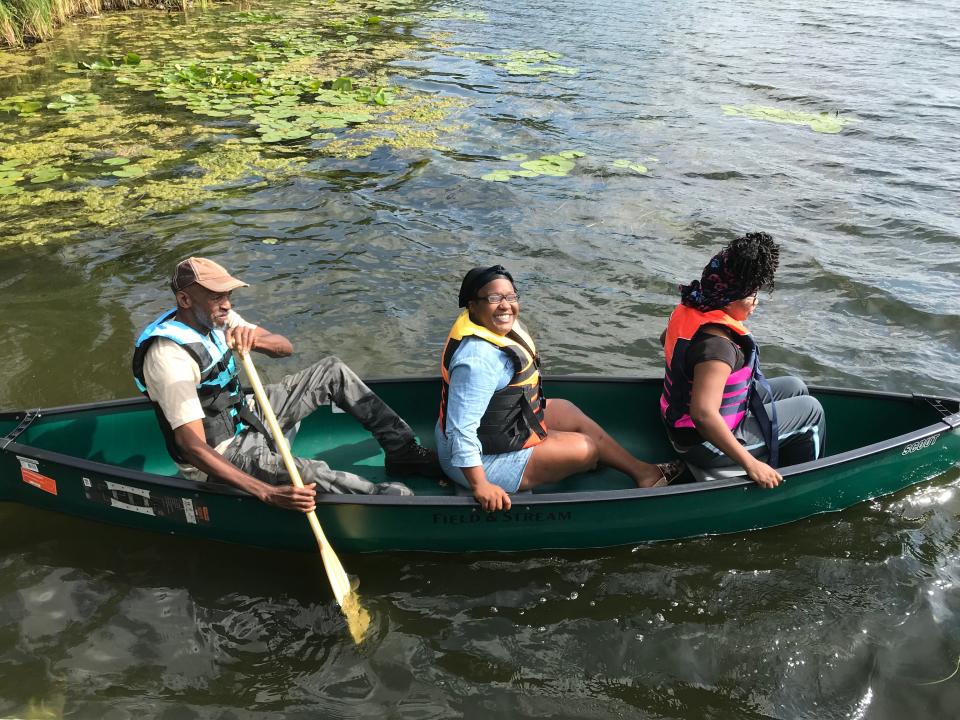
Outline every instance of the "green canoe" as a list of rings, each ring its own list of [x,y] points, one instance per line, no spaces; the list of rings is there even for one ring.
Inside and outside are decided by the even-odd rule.
[[[813,389],[828,413],[828,456],[818,461],[782,469],[786,482],[774,490],[763,490],[743,478],[684,483],[658,489],[635,489],[624,475],[608,470],[577,476],[558,484],[515,496],[512,511],[488,514],[479,510],[472,498],[434,480],[412,478],[413,497],[337,495],[319,497],[317,516],[336,551],[511,551],[612,546],[764,528],[847,507],[940,475],[960,461],[960,401],[951,399],[833,389]],[[212,483],[194,483],[175,476],[176,469],[166,452],[151,409],[142,398],[25,412],[0,412],[0,498],[120,526],[267,547],[315,550],[315,542],[305,519],[294,513],[272,508],[235,489]],[[608,379],[571,377],[550,379],[545,385],[549,396],[569,398],[591,415],[637,456],[650,461],[666,461],[673,455],[657,415],[660,380]],[[322,457],[332,466],[384,481],[381,449],[351,417],[325,406],[304,421],[293,449],[298,455]],[[369,385],[408,420],[425,443],[431,445],[439,395],[438,379],[374,381]]]

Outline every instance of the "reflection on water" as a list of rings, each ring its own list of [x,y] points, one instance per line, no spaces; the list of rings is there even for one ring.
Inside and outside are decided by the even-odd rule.
[[[83,179],[93,158],[122,147],[153,175],[88,182],[124,190],[116,207],[91,194],[28,207],[0,203],[5,236],[44,228],[43,247],[0,245],[1,333],[7,339],[0,407],[44,406],[132,395],[128,356],[135,331],[170,303],[164,280],[177,259],[197,252],[214,256],[252,284],[235,296],[239,312],[293,338],[298,355],[260,369],[269,380],[333,351],[366,375],[434,374],[461,276],[472,265],[500,260],[514,271],[524,293],[524,314],[552,373],[658,374],[658,338],[680,282],[688,282],[719,244],[744,229],[767,229],[785,245],[779,281],[752,321],[771,372],[796,371],[814,383],[957,395],[954,360],[960,350],[960,220],[950,200],[957,195],[957,69],[943,60],[959,47],[957,10],[941,0],[909,8],[888,0],[866,6],[711,2],[491,4],[483,0],[437,3],[372,0],[338,5],[381,21],[322,31],[370,45],[368,62],[349,71],[419,96],[458,103],[447,129],[427,146],[380,147],[364,158],[323,154],[320,140],[293,140],[214,161],[224,137],[257,135],[246,123],[161,106],[148,157],[143,125],[120,113],[116,140],[78,146],[72,159]],[[125,533],[16,507],[0,507],[1,715],[169,718],[367,716],[915,718],[952,716],[960,700],[957,681],[923,684],[950,676],[960,653],[958,626],[958,475],[956,471],[910,492],[842,513],[750,535],[593,552],[480,557],[364,556],[345,558],[374,622],[366,645],[353,647],[316,558]],[[143,27],[174,27],[180,43],[213,55],[252,35],[282,39],[322,6],[266,3],[189,15],[133,14],[81,22],[50,45],[30,52],[32,73],[0,76],[0,96],[49,91],[68,77],[56,65],[83,53],[152,55]],[[849,117],[839,134],[725,114],[724,105]],[[580,153],[567,174],[484,181],[482,176],[535,158],[570,151]],[[517,75],[518,52],[540,49],[563,57],[536,56],[572,70]],[[122,89],[99,78],[100,102],[139,112]],[[0,130],[41,131],[44,121],[3,115]],[[228,29],[215,14],[253,12]],[[326,74],[354,61],[339,50]],[[405,45],[379,54],[375,46],[389,38]],[[217,178],[214,188],[187,179]]]

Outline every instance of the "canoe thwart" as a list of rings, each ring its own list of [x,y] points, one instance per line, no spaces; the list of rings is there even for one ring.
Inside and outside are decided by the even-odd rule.
[[[26,431],[35,420],[42,416],[40,409],[34,409],[25,412],[24,416],[18,425],[0,440],[0,451],[4,450],[13,442],[25,431]]]
[[[960,414],[952,410],[945,405],[941,399],[924,395],[914,393],[913,398],[917,401],[922,401],[927,403],[937,411],[945,422],[953,428],[960,426]]]

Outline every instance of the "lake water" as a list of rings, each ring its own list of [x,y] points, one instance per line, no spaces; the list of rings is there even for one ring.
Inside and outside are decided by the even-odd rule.
[[[548,372],[656,376],[661,366],[658,339],[677,292],[725,241],[747,230],[767,230],[784,246],[777,287],[751,320],[770,374],[793,372],[816,384],[957,396],[960,343],[960,149],[960,11],[950,2],[799,3],[794,0],[503,3],[384,1],[223,6],[186,16],[139,12],[78,21],[45,46],[1,57],[0,96],[42,101],[37,111],[0,113],[0,163],[20,156],[18,190],[0,194],[0,330],[7,347],[0,375],[0,408],[47,406],[130,396],[129,353],[138,330],[171,302],[165,282],[175,261],[192,253],[215,257],[252,285],[234,295],[238,311],[295,341],[294,358],[260,363],[266,381],[334,352],[366,376],[434,375],[463,272],[474,265],[501,262],[512,270],[524,295],[523,314],[543,353]],[[954,471],[897,496],[766,532],[612,550],[501,556],[372,555],[343,557],[375,622],[368,642],[355,648],[329,595],[319,559],[123,532],[13,506],[0,506],[0,716],[179,720],[342,717],[761,718],[949,718],[960,708],[960,676],[949,677],[960,661],[960,472]],[[246,114],[198,114],[157,95],[135,68],[236,62],[258,44],[283,54],[286,72],[329,79],[342,75],[396,88],[394,109],[412,103],[405,132],[375,123],[330,128],[334,136],[260,144]],[[574,155],[569,173],[491,181],[482,177],[558,152]],[[133,52],[144,64],[76,74],[76,64]],[[378,134],[403,141],[372,143],[360,157],[333,143]],[[91,106],[62,114],[46,102]],[[143,168],[127,177],[104,174],[132,165]]]

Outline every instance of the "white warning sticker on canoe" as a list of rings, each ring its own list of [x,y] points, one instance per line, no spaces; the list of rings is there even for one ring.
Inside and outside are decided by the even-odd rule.
[[[187,498],[182,499],[186,522],[190,524],[197,524],[196,514],[193,502]]]
[[[152,507],[146,506],[136,505],[120,501],[115,498],[110,498],[110,506],[120,509],[139,513],[152,516],[156,516]]]
[[[107,489],[111,491],[124,492],[141,496],[148,499],[150,498],[150,492],[151,491],[135,487],[117,483],[110,481],[106,481]]]
[[[21,456],[17,456],[21,466],[21,468],[35,472],[38,472],[38,465],[36,460],[30,458],[26,458]]]

